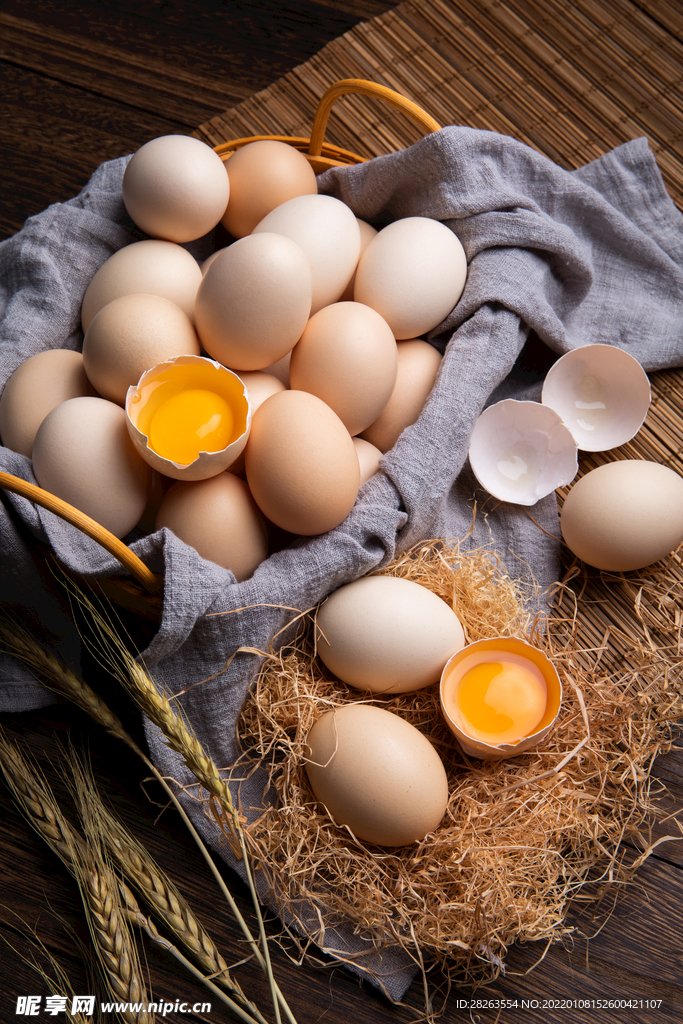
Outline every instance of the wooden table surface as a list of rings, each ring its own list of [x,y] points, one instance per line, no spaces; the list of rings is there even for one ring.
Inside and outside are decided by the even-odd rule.
[[[27,217],[78,192],[101,161],[132,151],[148,139],[173,132],[189,133],[198,125],[266,86],[358,22],[395,6],[375,0],[288,2],[245,0],[226,2],[153,0],[149,3],[73,0],[65,6],[46,0],[5,0],[0,7],[1,145],[0,238],[16,232]],[[531,946],[510,950],[506,976],[477,994],[465,989],[450,992],[444,1011],[444,1021],[635,1022],[675,1022],[683,1018],[683,899],[683,847],[670,842],[660,846],[621,895],[613,912],[572,909],[568,920],[580,929],[573,938],[548,950]],[[66,704],[2,719],[9,734],[24,739],[44,763],[57,760],[67,737],[88,744],[98,779],[114,805],[182,887],[231,963],[246,957],[243,944],[196,849],[171,811],[157,812],[158,792],[145,784],[137,759]],[[2,786],[0,791],[3,825],[0,841],[2,935],[18,948],[0,953],[0,1022],[23,1019],[15,1013],[18,996],[45,992],[41,982],[20,956],[29,949],[17,930],[20,918],[62,961],[76,992],[89,992],[89,982],[72,932],[87,941],[75,884],[40,839],[29,829]],[[393,1006],[372,988],[323,958],[301,965],[292,941],[273,946],[274,970],[300,1024],[348,1021],[403,1024],[416,1018],[423,1004],[421,986],[415,982],[402,1006]],[[161,952],[149,946],[146,953],[153,996],[170,1003],[206,1001],[206,992]],[[683,808],[683,757],[677,751],[659,760],[654,774],[669,786],[671,809]],[[243,987],[267,1010],[267,991],[257,967],[248,961],[236,971]],[[225,1010],[217,1004],[203,1017],[170,1013],[165,1020],[226,1020]],[[249,899],[240,882],[226,868],[226,875],[248,917]],[[94,664],[85,667],[94,684],[111,688]],[[677,832],[674,822],[656,826],[655,835]],[[136,715],[123,711],[132,730],[141,735]],[[466,1002],[474,997],[491,1003],[476,1010]]]

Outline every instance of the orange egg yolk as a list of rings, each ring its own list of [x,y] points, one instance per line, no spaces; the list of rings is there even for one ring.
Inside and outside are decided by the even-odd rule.
[[[542,674],[533,666],[502,657],[494,661],[479,663],[464,674],[458,685],[456,701],[465,726],[464,731],[491,744],[512,743],[532,734],[544,716],[547,699],[547,689]]]
[[[223,450],[231,441],[234,423],[233,411],[223,397],[213,392],[203,389],[191,389],[179,393],[169,398],[161,404],[152,417],[149,428],[149,446],[162,457],[179,464],[187,465],[196,460],[200,452],[215,452]]]

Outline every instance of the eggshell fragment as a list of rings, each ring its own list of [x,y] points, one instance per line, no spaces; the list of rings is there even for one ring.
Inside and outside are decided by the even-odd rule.
[[[417,420],[435,382],[441,363],[441,356],[437,349],[428,343],[419,339],[402,340],[397,343],[397,354],[398,358],[396,383],[387,403],[377,418],[362,432],[362,436],[384,453],[392,449],[403,430]]]
[[[578,452],[571,434],[558,415],[549,408],[536,402],[505,400],[488,407],[476,421],[470,440],[469,456],[471,467],[478,481],[493,495],[502,500],[524,505],[532,505],[557,488],[571,482],[578,470]]]
[[[310,318],[299,341],[292,352],[290,364],[290,384],[293,389],[306,391],[318,396],[335,411],[352,435],[359,433],[374,420],[384,407],[393,390],[396,379],[398,359],[396,342],[388,325],[375,310],[356,302],[337,302],[322,309]]]
[[[382,846],[402,846],[421,841],[441,824],[448,802],[448,783],[443,763],[428,738],[406,720],[384,709],[364,704],[350,704],[328,712],[318,719],[308,734],[306,770],[314,794],[338,824],[347,826],[358,839]]]
[[[601,570],[623,572],[640,569],[664,558],[683,542],[683,477],[665,465],[643,460],[622,460],[600,466],[587,473],[577,481],[566,496],[560,518],[561,531],[565,542],[571,551],[585,562]]]
[[[254,229],[254,233],[273,232],[287,237],[297,244],[308,260],[312,273],[312,294],[311,315],[326,306],[339,300],[353,275],[360,255],[361,235],[357,220],[349,208],[342,202],[334,197],[318,194],[299,196],[278,206],[262,219]]]
[[[179,355],[200,355],[199,339],[189,318],[176,304],[161,296],[139,293],[119,297],[106,305],[95,315],[86,332],[83,343],[83,361],[89,378],[101,396],[123,405],[128,388],[136,384],[143,373],[151,367]]]
[[[590,451],[606,451],[625,443],[633,437],[643,424],[651,402],[651,393],[648,377],[639,362],[627,352],[614,346],[597,344],[583,346],[564,355],[549,370],[543,385],[542,402],[556,412],[571,432],[579,449]]]
[[[136,293],[148,293],[162,296],[179,306],[194,324],[194,306],[195,298],[202,276],[198,263],[184,248],[172,242],[154,239],[147,239],[124,247],[113,254],[98,270],[87,287],[83,300],[81,315],[83,331],[87,330],[96,313],[108,303],[121,296]]]
[[[450,659],[443,670],[440,685],[441,708],[448,725],[464,752],[470,756],[490,760],[498,760],[521,753],[539,745],[552,729],[557,719],[562,702],[562,685],[555,666],[541,650],[516,637],[498,637],[474,642],[465,647]],[[462,679],[473,666],[485,661],[492,661],[510,654],[533,665],[542,675],[547,691],[545,711],[531,734],[511,743],[490,743],[469,733],[458,709],[457,692]]]
[[[224,227],[236,238],[248,235],[271,210],[285,202],[300,195],[317,194],[317,181],[314,171],[305,156],[292,146],[277,140],[258,140],[240,147],[232,154],[225,164],[230,183],[230,198],[222,220]]]
[[[316,619],[317,654],[325,665],[340,679],[353,687],[378,693],[398,693],[417,690],[437,682],[447,661],[465,642],[463,627],[451,607],[429,589],[411,581],[390,576],[367,576],[339,588],[320,606]]]
[[[117,537],[122,538],[133,529],[143,515],[147,502],[150,475],[148,466],[135,450],[128,435],[125,413],[120,406],[97,397],[77,397],[61,403],[46,416],[37,432],[33,449],[33,470],[40,486],[85,513]]]
[[[64,401],[76,397],[95,396],[95,390],[85,374],[81,352],[62,349],[54,349],[35,354],[19,365],[9,378],[0,397],[0,436],[4,446],[17,453],[31,457],[35,436],[40,425],[49,412]]]
[[[196,327],[203,346],[210,356],[237,371],[262,369],[286,355],[300,338],[310,314],[312,289],[310,267],[304,253],[292,240],[281,235],[263,232],[240,239],[222,251],[207,270],[197,291],[195,310]]]
[[[245,386],[239,377],[230,370],[215,361],[200,356],[182,355],[151,368],[143,374],[137,385],[128,389],[125,406],[127,427],[134,446],[144,460],[164,476],[184,480],[203,480],[227,470],[244,450],[251,425],[251,409]],[[195,459],[187,463],[177,462],[164,457],[150,446],[150,433],[153,417],[164,402],[182,393],[194,389],[205,390],[220,396],[230,408],[233,419],[231,439],[224,449],[216,451],[200,451]]]
[[[431,330],[442,322],[456,305],[464,288],[467,272],[466,255],[456,234],[439,221],[424,217],[409,217],[395,221],[379,231],[366,248],[356,270],[354,299],[375,308],[389,324],[396,339],[412,339]]]
[[[194,548],[202,557],[231,571],[238,582],[247,579],[267,556],[267,537],[265,523],[252,498],[246,483],[229,472],[223,472],[206,480],[194,481],[179,481],[172,485],[162,500],[156,519],[156,530],[166,526],[183,541]]]
[[[124,203],[133,221],[145,232],[153,237],[179,243],[198,239],[213,229],[220,221],[227,207],[230,189],[228,176],[220,157],[205,143],[189,136],[169,135],[153,139],[138,149],[129,162],[123,175],[122,188]]]
[[[337,415],[317,397],[301,391],[287,390],[273,395],[262,404],[254,415],[249,439],[245,451],[245,466],[248,484],[256,502],[267,518],[280,527],[294,534],[313,535],[324,533],[340,524],[351,511],[359,489],[360,473],[357,455],[350,435]]]

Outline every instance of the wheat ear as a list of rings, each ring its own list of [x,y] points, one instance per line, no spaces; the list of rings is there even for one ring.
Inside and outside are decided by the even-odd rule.
[[[50,788],[38,772],[31,769],[25,759],[0,729],[0,765],[9,788],[30,823],[60,858],[78,882],[94,946],[114,1000],[148,1004],[136,948],[128,923],[122,911],[117,881],[103,857],[89,847],[65,819]],[[126,1010],[122,1015],[127,1024],[153,1024],[153,1019],[145,1009],[135,1013]]]

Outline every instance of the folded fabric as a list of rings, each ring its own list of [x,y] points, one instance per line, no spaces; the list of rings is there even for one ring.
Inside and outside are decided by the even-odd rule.
[[[484,406],[503,397],[539,398],[543,372],[558,354],[596,341],[629,350],[647,370],[682,365],[683,219],[668,195],[645,138],[636,140],[571,173],[509,137],[454,126],[433,134],[408,149],[352,167],[329,170],[319,178],[319,190],[342,198],[359,217],[377,223],[418,215],[441,219],[458,234],[468,256],[468,280],[460,303],[429,339],[445,353],[437,381],[420,417],[383,459],[380,471],[364,485],[347,520],[326,535],[301,540],[264,561],[249,580],[237,584],[230,572],[204,560],[166,530],[131,540],[131,548],[164,579],[163,621],[143,657],[158,686],[170,693],[184,691],[182,705],[196,733],[219,765],[234,764],[239,752],[235,722],[260,660],[250,653],[231,657],[242,646],[265,650],[296,609],[308,609],[339,586],[383,565],[424,538],[463,539],[467,548],[489,546],[502,556],[511,577],[532,578],[543,590],[558,576],[560,541],[556,500],[552,494],[530,509],[491,500],[477,485],[467,463],[468,438]],[[79,348],[81,299],[89,280],[111,252],[141,237],[128,218],[120,195],[125,158],[102,165],[78,197],[30,219],[21,232],[0,245],[0,388],[19,362],[46,348]],[[34,541],[49,545],[64,565],[87,576],[105,576],[121,571],[115,560],[75,528],[20,497],[6,493],[0,506],[0,598],[21,614],[40,639],[78,669],[79,643],[64,602],[52,588]],[[39,706],[47,697],[22,668],[5,656],[0,663],[0,710],[10,711]],[[373,960],[375,979],[392,999],[400,999],[415,973],[410,958],[389,950],[380,966]],[[331,928],[320,945],[363,971],[363,941],[344,926]],[[192,779],[152,726],[147,726],[150,749],[160,771],[185,785]],[[206,838],[234,865],[217,831],[190,798],[186,808]],[[29,460],[0,447],[0,468],[33,481]],[[256,814],[263,803],[263,779],[255,775],[239,794],[243,806]],[[475,518],[475,500],[486,502]]]

